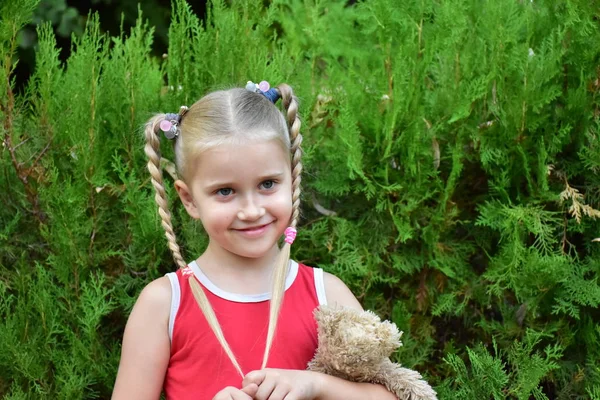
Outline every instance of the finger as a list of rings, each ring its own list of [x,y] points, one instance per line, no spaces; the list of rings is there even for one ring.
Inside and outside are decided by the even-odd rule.
[[[229,386],[231,387],[226,387],[220,391],[214,396],[212,400],[231,400],[232,398],[232,391],[237,390],[236,388]]]
[[[276,386],[276,380],[272,379],[266,379],[258,386],[258,390],[254,396],[254,400],[264,400],[271,399],[271,394],[274,390]]]
[[[249,395],[238,389],[238,390],[232,393],[231,399],[234,400],[253,400],[253,397]]]
[[[242,382],[242,386],[244,387],[252,383],[257,384],[255,385],[260,386],[266,377],[266,370],[256,370],[246,374]]]
[[[242,391],[243,392],[253,398],[254,398],[258,390],[258,385],[254,383],[250,383],[249,385],[245,386],[241,389]]]
[[[291,394],[290,391],[290,387],[286,385],[278,385],[273,391],[268,399],[269,400],[281,400],[288,399],[289,395]]]

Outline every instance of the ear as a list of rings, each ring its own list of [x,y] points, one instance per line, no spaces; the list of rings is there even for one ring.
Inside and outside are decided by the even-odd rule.
[[[181,180],[176,180],[174,183],[177,192],[188,213],[191,217],[195,219],[199,219],[200,215],[199,210],[195,204],[191,191],[186,183]]]

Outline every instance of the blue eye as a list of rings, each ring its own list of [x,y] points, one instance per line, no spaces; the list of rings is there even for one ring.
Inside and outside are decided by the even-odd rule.
[[[263,188],[269,190],[267,189],[272,189],[275,185],[276,182],[272,180],[269,180],[265,181],[261,184]]]
[[[218,189],[216,192],[218,195],[226,197],[227,196],[231,195],[233,192],[231,188],[220,188],[222,189]]]

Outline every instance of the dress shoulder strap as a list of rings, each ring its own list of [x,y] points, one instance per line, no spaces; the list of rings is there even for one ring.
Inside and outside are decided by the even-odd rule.
[[[315,288],[317,295],[318,300],[320,305],[327,305],[327,301],[325,288],[324,281],[324,273],[323,269],[319,268],[313,268],[314,274]]]
[[[175,272],[165,274],[169,279],[171,286],[171,304],[169,318],[168,332],[169,336],[169,340],[172,341],[174,325],[176,316],[179,309],[181,297],[181,293],[178,276]]]

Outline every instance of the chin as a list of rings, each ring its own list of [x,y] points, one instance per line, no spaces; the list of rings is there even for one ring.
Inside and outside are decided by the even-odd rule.
[[[271,249],[270,249],[266,251],[261,251],[243,252],[239,253],[240,256],[245,258],[254,259],[258,259],[266,256],[270,253]]]
[[[276,244],[274,244],[268,247],[260,246],[262,248],[246,249],[231,249],[230,251],[234,254],[238,255],[240,257],[251,259],[258,259],[269,255],[272,251]]]

